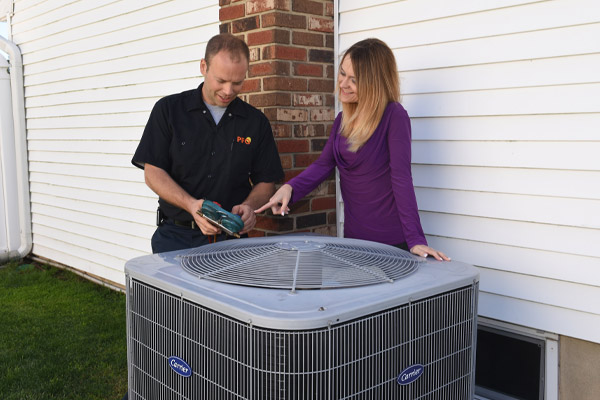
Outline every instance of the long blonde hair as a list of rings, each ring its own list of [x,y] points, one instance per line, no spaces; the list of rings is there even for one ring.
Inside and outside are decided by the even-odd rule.
[[[350,144],[349,150],[356,153],[371,136],[379,124],[387,105],[391,102],[400,102],[400,90],[396,62],[392,51],[383,41],[373,38],[369,38],[356,43],[347,50],[342,58],[342,63],[346,57],[350,57],[356,81],[358,99],[357,103],[342,103],[342,118],[340,131]],[[337,88],[338,94],[340,89],[338,83]]]

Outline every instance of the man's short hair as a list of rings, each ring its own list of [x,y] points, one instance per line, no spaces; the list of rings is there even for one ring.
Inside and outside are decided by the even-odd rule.
[[[250,55],[249,54],[249,49],[246,43],[241,39],[229,33],[225,33],[214,36],[210,39],[207,44],[204,58],[208,67],[210,66],[210,62],[213,56],[223,50],[229,52],[232,58],[237,61],[241,56],[245,57],[246,61],[249,62]]]

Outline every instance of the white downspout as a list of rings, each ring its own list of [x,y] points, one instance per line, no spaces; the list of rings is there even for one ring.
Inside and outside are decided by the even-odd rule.
[[[24,94],[23,66],[21,53],[18,47],[12,42],[0,36],[0,49],[9,54],[12,107],[15,142],[15,150],[18,206],[19,214],[20,236],[20,247],[15,251],[11,251],[4,255],[0,255],[0,261],[5,262],[4,258],[11,259],[18,258],[22,258],[28,255],[32,248],[32,237],[29,184],[25,117]]]

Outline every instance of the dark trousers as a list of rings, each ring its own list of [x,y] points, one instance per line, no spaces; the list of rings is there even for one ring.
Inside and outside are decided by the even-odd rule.
[[[209,243],[209,238],[199,230],[195,230],[190,228],[176,225],[171,220],[166,220],[158,227],[152,237],[151,242],[153,253],[160,253],[177,250],[187,249],[201,246]]]
[[[177,250],[188,249],[202,246],[208,244],[213,241],[213,237],[206,236],[198,229],[193,229],[176,225],[171,220],[165,220],[156,230],[151,239],[151,244],[153,253],[160,253]],[[216,236],[216,241],[218,242],[232,238],[223,233]],[[247,237],[247,235],[242,235],[242,237]]]

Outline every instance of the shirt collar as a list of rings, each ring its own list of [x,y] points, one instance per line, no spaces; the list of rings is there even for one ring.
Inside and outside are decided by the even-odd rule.
[[[201,83],[190,98],[189,103],[188,101],[187,111],[200,110],[204,110],[209,111],[202,97],[202,88],[205,83]],[[243,104],[243,101],[238,97],[237,97],[227,106],[226,113],[232,113],[239,116],[243,117],[247,117],[247,112]]]

